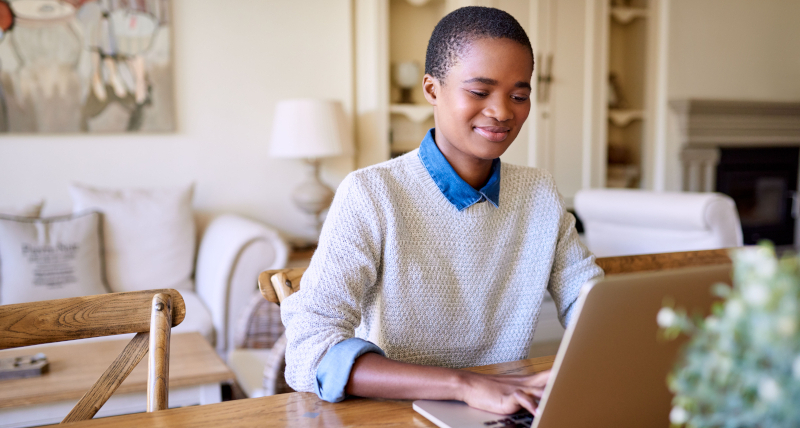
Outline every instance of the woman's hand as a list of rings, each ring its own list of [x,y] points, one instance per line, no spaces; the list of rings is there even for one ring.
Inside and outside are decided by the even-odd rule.
[[[538,404],[541,398],[551,371],[547,370],[533,375],[524,376],[510,375],[487,375],[465,372],[463,377],[460,400],[475,408],[501,414],[512,414],[523,408],[538,416],[537,412]]]
[[[347,394],[365,397],[396,399],[460,400],[475,408],[501,414],[512,414],[524,407],[536,416],[536,410],[550,374],[550,370],[526,376],[510,375],[488,375],[446,368],[417,365],[394,361],[375,353],[368,353],[359,357],[353,365],[348,382],[345,389]]]

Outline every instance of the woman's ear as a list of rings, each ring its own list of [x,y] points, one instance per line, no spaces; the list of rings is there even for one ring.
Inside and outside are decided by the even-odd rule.
[[[429,74],[425,74],[422,81],[423,93],[426,99],[431,105],[436,106],[437,104],[437,97],[440,90],[440,86],[438,80]]]

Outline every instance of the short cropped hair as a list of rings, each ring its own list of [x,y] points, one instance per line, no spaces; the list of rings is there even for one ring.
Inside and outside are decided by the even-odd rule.
[[[530,52],[533,67],[533,50],[529,39],[525,31],[516,19],[506,12],[499,9],[486,7],[471,6],[457,9],[441,19],[434,29],[427,47],[425,67],[425,73],[434,77],[443,83],[447,74],[473,41],[485,38],[505,38],[518,42]]]

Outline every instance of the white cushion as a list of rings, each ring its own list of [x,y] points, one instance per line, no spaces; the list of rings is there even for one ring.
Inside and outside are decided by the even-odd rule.
[[[39,217],[44,203],[43,199],[42,201],[34,202],[27,204],[16,206],[0,206],[0,215],[5,215],[25,217]]]
[[[717,193],[657,192],[638,190],[594,189],[579,191],[575,197],[575,209],[584,226],[586,245],[597,257],[714,249],[742,246],[742,230],[735,204],[729,196]]]
[[[234,349],[229,353],[227,364],[235,374],[237,383],[242,389],[248,398],[257,398],[267,395],[263,386],[264,370],[267,362],[272,356],[272,349]]]
[[[99,213],[90,212],[79,215],[48,218],[32,218],[0,216],[0,252],[2,276],[0,287],[0,304],[12,304],[106,293],[102,259],[102,233]]]
[[[190,290],[179,290],[185,302],[186,315],[181,324],[172,329],[172,333],[195,332],[199,332],[212,346],[215,342],[215,337],[211,314],[206,306],[196,293]]]
[[[194,186],[177,189],[123,189],[117,190],[101,189],[75,184],[70,187],[74,211],[92,209],[103,213],[105,244],[105,258],[109,286],[113,292],[136,291],[157,288],[173,288],[181,290],[192,290],[190,278],[193,270],[196,234],[191,204]]]
[[[0,215],[4,215],[26,217],[39,217],[44,202],[44,200],[23,205],[13,206],[0,206]],[[0,269],[0,284],[2,284],[2,274]],[[2,264],[2,259],[0,254],[0,267]]]

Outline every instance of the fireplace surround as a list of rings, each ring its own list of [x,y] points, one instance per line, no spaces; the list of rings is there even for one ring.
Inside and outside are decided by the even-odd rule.
[[[798,234],[796,220],[798,214],[797,191],[800,156],[800,103],[689,99],[672,101],[670,105],[677,117],[681,148],[680,155],[682,167],[682,187],[684,191],[719,192],[727,194],[735,200],[741,220],[745,244],[753,244],[762,239],[769,239],[777,245],[795,245]]]

